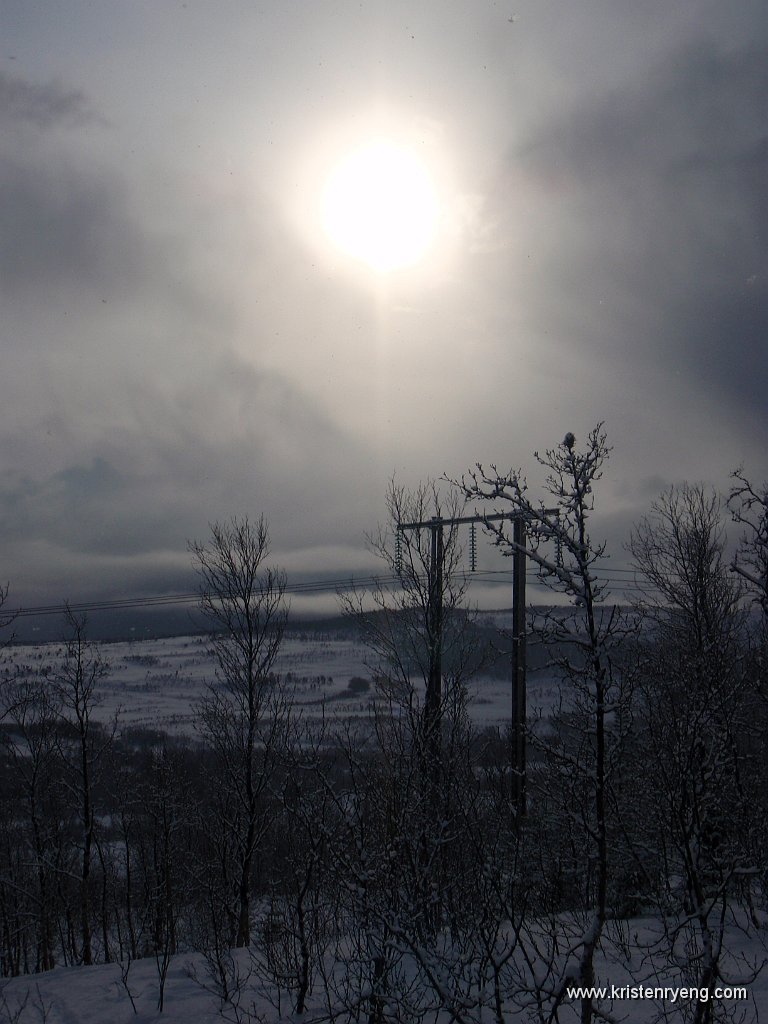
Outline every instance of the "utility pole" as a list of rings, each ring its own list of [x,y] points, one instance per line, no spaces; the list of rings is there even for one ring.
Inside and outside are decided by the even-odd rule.
[[[428,624],[429,659],[427,687],[425,698],[425,737],[430,773],[437,789],[441,766],[441,731],[443,602],[444,520],[434,516],[430,522],[431,537]]]
[[[397,524],[397,531],[429,529],[431,533],[429,577],[428,641],[429,645],[429,668],[425,701],[425,734],[435,782],[439,782],[441,755],[442,651],[444,527],[504,520],[513,520],[513,618],[512,641],[512,776],[513,797],[519,819],[526,814],[526,744],[525,731],[527,712],[526,683],[526,641],[525,620],[526,598],[526,532],[522,514],[516,512],[446,518],[437,516],[425,521]]]
[[[527,702],[526,683],[526,639],[525,624],[526,590],[525,524],[522,516],[516,515],[513,524],[514,553],[513,558],[513,623],[512,640],[513,710],[512,719],[513,765],[513,796],[519,819],[526,815],[526,774],[527,770],[526,735]]]

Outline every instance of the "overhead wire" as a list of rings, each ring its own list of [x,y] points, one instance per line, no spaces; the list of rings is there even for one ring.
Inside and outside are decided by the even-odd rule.
[[[64,613],[67,609],[74,613],[82,613],[179,606],[196,603],[201,599],[198,591],[159,595],[150,595],[22,607],[9,612],[14,617],[44,616]],[[394,573],[368,576],[308,580],[286,583],[285,594],[306,595],[343,592],[351,590],[363,590],[396,585],[402,581],[401,574]],[[615,584],[615,590],[622,592],[643,592],[649,588],[638,578],[636,570],[629,568],[611,567],[595,571],[594,578],[599,583]],[[513,579],[513,569],[477,569],[459,573],[465,580],[481,584],[500,584]],[[543,581],[537,567],[528,565],[525,576],[530,582]]]

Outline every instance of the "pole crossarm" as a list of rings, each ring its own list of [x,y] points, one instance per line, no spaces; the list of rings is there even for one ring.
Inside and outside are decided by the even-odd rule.
[[[527,709],[525,608],[526,604],[526,515],[520,510],[508,512],[451,517],[434,516],[427,520],[409,523],[397,523],[398,541],[405,530],[431,530],[431,552],[429,576],[429,617],[435,644],[430,656],[430,668],[426,701],[428,733],[434,736],[432,754],[434,762],[438,764],[440,754],[438,728],[440,712],[439,704],[441,689],[442,604],[443,528],[506,520],[513,523],[512,551],[513,565],[512,691],[512,793],[517,822],[522,822],[527,812],[526,776],[527,772],[526,729]],[[541,517],[560,516],[560,509],[541,508],[535,511]]]
[[[435,517],[424,521],[409,523],[398,523],[396,528],[400,531],[418,529],[426,529],[439,525],[450,526],[504,520],[514,520],[523,517],[522,512],[512,511],[514,512],[494,513],[486,515],[482,514],[449,518]],[[559,514],[560,510],[546,508],[538,510],[541,514],[548,515]]]

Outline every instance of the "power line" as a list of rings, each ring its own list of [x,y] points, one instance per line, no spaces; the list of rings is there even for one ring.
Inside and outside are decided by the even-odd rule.
[[[81,613],[167,607],[194,604],[199,601],[199,593],[188,592],[172,594],[121,598],[35,606],[17,609],[8,613],[17,618],[63,614],[67,607],[74,613]],[[401,581],[397,573],[359,577],[307,580],[287,584],[285,590],[287,594],[305,595],[331,593],[357,589],[361,590],[396,585]],[[626,592],[645,592],[649,586],[639,578],[636,569],[611,567],[595,572],[595,580],[600,583],[616,584],[616,590]],[[458,574],[468,581],[477,583],[500,584],[513,580],[513,569],[476,569]],[[537,567],[528,567],[526,576],[532,583],[542,579]]]
[[[79,602],[71,602],[67,604],[43,605],[17,609],[8,613],[16,617],[24,617],[40,615],[61,614],[68,608],[71,612],[80,613],[166,606],[174,606],[198,603],[201,594],[194,592],[152,596],[117,598],[119,599]],[[365,589],[381,585],[396,584],[400,579],[396,575],[353,577],[330,580],[312,580],[287,584],[284,591],[289,594],[335,593],[341,591],[355,589]]]

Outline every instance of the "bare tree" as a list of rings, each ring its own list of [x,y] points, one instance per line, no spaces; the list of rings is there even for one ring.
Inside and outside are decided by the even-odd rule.
[[[345,597],[342,606],[358,620],[376,685],[376,700],[368,727],[336,737],[341,779],[328,790],[337,809],[332,861],[344,930],[336,958],[341,967],[325,977],[329,1003],[374,1024],[390,1020],[431,1020],[443,1013],[454,1021],[506,1020],[504,1004],[515,981],[513,959],[518,940],[521,899],[516,884],[517,839],[510,800],[498,797],[492,774],[483,770],[488,739],[479,739],[470,722],[467,707],[469,677],[485,665],[485,637],[481,637],[466,606],[466,583],[457,526],[465,502],[456,490],[446,496],[431,481],[410,492],[392,482],[387,495],[388,523],[368,539],[372,550],[380,556],[389,573],[373,591]]]
[[[450,520],[460,513],[463,503],[455,491],[443,497],[433,481],[427,481],[410,492],[392,480],[386,495],[388,522],[367,538],[370,550],[385,564],[388,578],[366,591],[340,595],[343,610],[357,620],[380,695],[408,718],[414,737],[418,737],[423,758],[431,762],[430,769],[438,783],[443,735],[449,713],[461,717],[466,703],[465,681],[478,664],[477,649],[469,639],[469,617],[465,605],[466,581],[461,571],[462,552],[457,526],[441,519]],[[419,529],[399,529],[403,524],[424,523]]]
[[[523,552],[547,587],[570,598],[570,608],[560,606],[533,617],[532,628],[552,652],[552,662],[562,676],[566,728],[547,738],[530,732],[529,741],[538,745],[543,769],[540,793],[542,806],[559,803],[558,817],[570,830],[569,843],[580,862],[584,885],[576,903],[582,908],[567,936],[552,934],[547,951],[530,964],[532,980],[521,980],[521,989],[531,983],[542,1019],[555,1015],[571,983],[587,988],[595,984],[595,960],[609,911],[611,792],[628,729],[628,682],[619,661],[620,646],[632,626],[616,605],[610,603],[607,584],[601,581],[595,565],[605,554],[605,543],[593,541],[588,525],[595,503],[594,489],[611,451],[601,423],[591,431],[582,450],[570,431],[558,446],[534,457],[546,472],[545,501],[532,499],[522,470],[500,473],[494,464],[487,471],[480,463],[461,480],[466,498],[492,508],[488,515],[508,512],[523,519],[528,539]],[[519,551],[509,519],[487,519],[486,530],[506,555]],[[581,1021],[589,1024],[598,1010],[591,996],[581,999]],[[542,951],[547,943],[530,935],[530,947]],[[568,954],[560,959],[554,954],[558,944]]]
[[[2,612],[8,598],[9,590],[9,584],[0,585],[0,629],[6,629],[15,619],[18,613],[14,612]],[[2,646],[6,646],[11,638],[6,638],[3,642]]]
[[[237,921],[235,945],[248,946],[251,934],[251,897],[254,860],[269,821],[265,800],[268,782],[283,741],[288,717],[287,706],[271,672],[283,637],[288,608],[285,598],[286,576],[281,570],[265,565],[269,552],[269,531],[263,516],[254,524],[246,517],[212,525],[209,544],[189,543],[200,579],[200,606],[212,628],[211,640],[217,663],[217,680],[197,707],[198,729],[215,750],[222,774],[221,783],[231,799],[222,806],[224,817],[221,824],[231,834],[235,856]]]
[[[766,849],[768,842],[768,752],[766,721],[768,713],[768,482],[759,487],[753,484],[741,468],[732,474],[734,481],[727,502],[733,521],[741,527],[738,549],[730,567],[737,573],[752,601],[760,610],[760,615],[749,615],[747,619],[750,645],[750,674],[758,701],[754,708],[749,748],[752,770],[748,775],[754,782],[754,806],[762,809],[762,848]],[[764,891],[768,891],[766,883],[768,868],[763,857]]]
[[[56,800],[59,795],[57,784],[58,771],[57,728],[59,724],[59,709],[44,676],[30,676],[28,669],[21,672],[18,678],[5,682],[4,696],[9,708],[7,715],[11,729],[3,733],[1,750],[8,758],[8,782],[12,787],[17,817],[19,806],[24,808],[27,826],[22,845],[29,860],[30,901],[35,931],[35,971],[45,971],[55,967],[55,933],[56,903],[55,865],[61,807]],[[22,895],[17,887],[17,901]]]
[[[368,538],[369,547],[385,564],[388,576],[369,591],[341,595],[342,609],[357,621],[380,699],[375,725],[376,739],[392,769],[402,772],[400,783],[389,783],[420,803],[421,824],[411,821],[411,838],[422,836],[422,850],[417,860],[424,894],[423,924],[441,914],[435,900],[435,875],[448,853],[443,847],[438,855],[437,844],[443,843],[433,823],[450,818],[456,769],[463,761],[456,748],[465,743],[467,732],[467,680],[481,662],[466,601],[466,579],[461,570],[462,551],[455,519],[464,505],[456,490],[444,496],[432,480],[410,491],[392,481],[386,495],[388,521]],[[403,800],[399,809],[415,815],[415,805]]]
[[[74,804],[80,848],[80,867],[79,874],[80,958],[83,964],[93,964],[92,931],[91,884],[96,822],[94,795],[96,779],[103,758],[111,743],[114,733],[106,734],[98,726],[93,715],[100,702],[99,684],[110,669],[96,646],[87,640],[86,619],[75,615],[67,606],[66,617],[70,632],[66,642],[64,659],[58,667],[55,679],[55,688],[63,720],[69,728],[60,732],[59,743],[64,771],[62,780]]]
[[[3,613],[2,609],[5,605],[7,601],[9,590],[9,584],[0,585],[0,631],[3,630],[15,620],[17,613]],[[6,715],[13,710],[13,704],[6,699],[4,699],[0,708],[0,722],[2,722]],[[13,639],[13,635],[3,638],[0,642],[0,651],[9,645]]]
[[[147,827],[152,853],[145,868],[149,883],[149,915],[151,926],[151,942],[158,974],[158,1011],[164,1010],[165,989],[171,958],[178,950],[178,934],[182,900],[184,844],[182,837],[189,813],[189,799],[188,786],[184,782],[181,760],[164,744],[160,750],[154,751],[150,761],[148,786],[144,794],[147,817]]]
[[[295,721],[283,768],[274,787],[279,818],[270,837],[271,889],[250,953],[255,976],[269,979],[274,993],[271,997],[282,1017],[282,991],[289,993],[296,1016],[304,1014],[338,922],[339,902],[333,880],[332,853],[338,821],[330,776],[336,757],[328,748],[328,738],[324,726]]]
[[[760,848],[741,746],[750,732],[751,696],[745,672],[741,588],[729,574],[724,552],[725,542],[719,498],[702,486],[685,484],[666,491],[632,533],[630,549],[648,590],[641,605],[648,639],[639,689],[639,712],[642,746],[638,767],[650,784],[636,841],[643,850],[656,849],[660,860],[656,890],[668,940],[667,963],[682,973],[683,981],[709,992],[710,999],[692,1004],[691,1013],[696,1024],[705,1024],[714,1019],[712,997],[717,983],[751,983],[756,975],[755,965],[736,961],[727,948],[727,930],[740,897],[749,896]]]
[[[738,551],[731,567],[738,573],[761,606],[764,616],[768,617],[768,483],[761,488],[756,488],[745,475],[743,469],[738,469],[732,474],[734,481],[728,499],[728,504],[733,520],[743,528]]]

